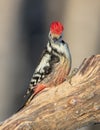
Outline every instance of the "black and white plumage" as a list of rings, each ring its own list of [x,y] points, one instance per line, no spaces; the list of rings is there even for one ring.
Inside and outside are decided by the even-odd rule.
[[[58,22],[53,22],[51,25],[50,30],[51,28],[49,35],[49,40],[46,47],[43,52],[42,57],[39,64],[35,70],[31,79],[29,87],[27,91],[27,95],[31,93],[32,93],[32,95],[30,101],[34,95],[41,91],[41,87],[40,88],[38,86],[41,86],[42,83],[43,84],[47,87],[52,87],[54,84],[55,86],[59,84],[63,81],[64,81],[65,75],[68,75],[69,72],[71,67],[71,56],[69,48],[67,43],[65,43],[62,39],[62,32],[60,29],[61,33],[57,33],[60,32],[56,29],[60,28],[58,27],[63,25],[59,22],[60,24],[58,25]],[[37,87],[39,88],[38,91],[37,92],[36,90],[37,88]],[[55,29],[56,30],[59,32],[56,33]],[[35,90],[36,91],[36,92],[35,94]],[[54,30],[55,32],[53,32]],[[55,26],[57,27],[54,27]]]

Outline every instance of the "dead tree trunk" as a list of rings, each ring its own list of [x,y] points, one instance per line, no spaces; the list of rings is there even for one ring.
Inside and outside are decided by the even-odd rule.
[[[100,122],[100,55],[96,55],[84,60],[75,76],[72,77],[70,83],[71,81],[71,85],[67,80],[60,85],[56,87],[52,88],[43,91],[33,99],[29,106],[25,107],[20,111],[8,119],[1,123],[0,128],[0,130],[74,130],[90,124],[93,123]]]

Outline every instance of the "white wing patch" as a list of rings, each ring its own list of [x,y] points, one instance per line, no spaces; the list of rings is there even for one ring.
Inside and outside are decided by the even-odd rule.
[[[37,72],[44,73],[44,67],[46,66],[50,66],[49,61],[51,57],[49,54],[45,54],[42,58],[40,63],[37,67],[35,71],[35,74]]]

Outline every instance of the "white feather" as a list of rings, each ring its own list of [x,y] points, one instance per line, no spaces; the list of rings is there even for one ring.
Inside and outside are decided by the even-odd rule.
[[[35,71],[35,73],[38,72],[43,73],[44,71],[44,69],[42,69],[46,66],[49,66],[49,61],[51,56],[49,54],[45,54],[42,58],[40,63],[37,67]]]
[[[50,46],[49,41],[47,44],[47,48],[50,53],[52,49]]]
[[[63,53],[70,61],[71,58],[70,51],[68,47],[67,43],[64,44],[60,42],[56,43],[53,43],[51,44],[54,49],[58,49],[56,50],[60,53]]]

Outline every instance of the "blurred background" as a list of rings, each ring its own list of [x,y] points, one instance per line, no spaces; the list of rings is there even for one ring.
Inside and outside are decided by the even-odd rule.
[[[85,57],[88,57],[94,54],[100,53],[100,0],[41,0],[15,0],[17,1],[11,0],[0,0],[0,121],[3,121],[17,111],[26,100],[22,97],[25,93],[34,70],[39,61],[39,58],[43,49],[47,42],[48,38],[49,27],[51,22],[58,20],[62,22],[65,28],[64,33],[64,40],[68,42],[71,51],[73,64],[72,68],[78,67],[81,63]],[[96,126],[85,127],[80,130],[100,130],[100,125]]]

